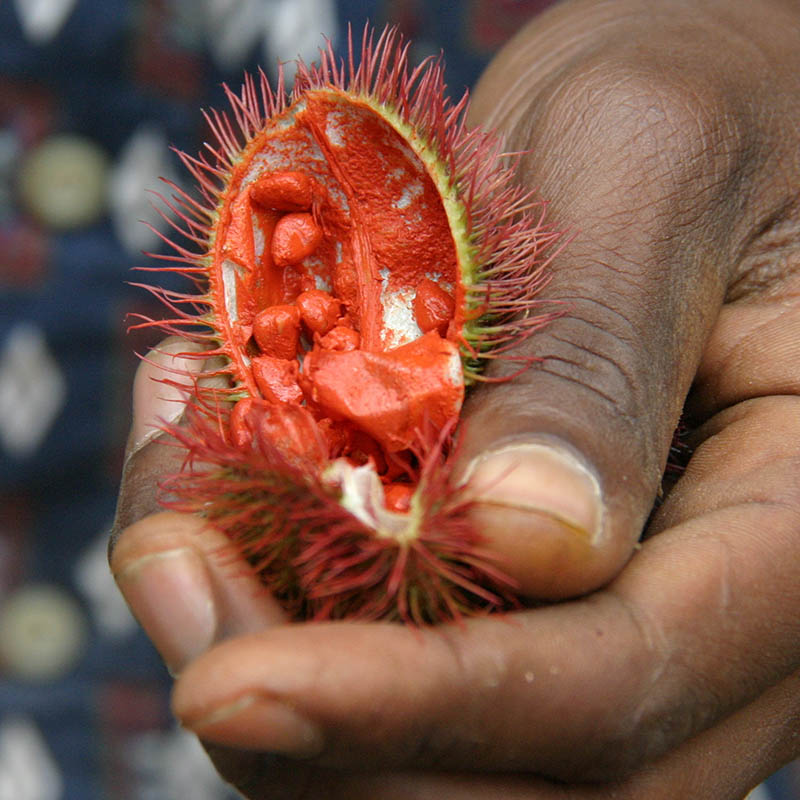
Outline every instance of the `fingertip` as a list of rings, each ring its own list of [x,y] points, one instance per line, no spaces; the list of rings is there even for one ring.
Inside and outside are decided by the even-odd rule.
[[[528,441],[506,445],[479,455],[466,471],[474,500],[470,515],[490,547],[501,559],[505,571],[516,580],[523,595],[539,599],[561,599],[586,593],[610,581],[628,557],[632,543],[621,544],[608,534],[606,508],[600,483],[595,471],[569,449],[548,441]]]
[[[189,661],[208,649],[215,640],[219,623],[217,606],[211,576],[202,555],[190,538],[193,520],[176,514],[165,513],[148,517],[133,525],[122,535],[111,556],[111,567],[116,581],[129,606],[173,674],[177,674]]]
[[[110,565],[115,577],[122,572],[132,563],[141,558],[163,550],[171,549],[191,543],[193,537],[198,536],[205,526],[204,522],[198,517],[169,511],[162,511],[147,516],[136,522],[131,524],[124,529],[110,554]]]
[[[203,352],[203,346],[177,337],[169,337],[143,357],[135,375],[133,391],[133,421],[129,441],[128,458],[162,433],[164,424],[176,422],[183,413],[192,389],[191,376],[195,376],[203,370],[204,359],[198,355]]]
[[[261,694],[244,694],[232,700],[215,706],[201,715],[192,712],[192,706],[176,689],[173,711],[184,727],[204,740],[231,747],[280,753],[296,757],[311,757],[319,754],[323,748],[323,736],[319,727],[288,705]]]
[[[257,575],[228,540],[199,517],[166,511],[150,515],[124,529],[110,557],[111,570],[125,599],[173,674],[179,674],[187,664],[219,641],[245,633],[261,630],[284,621],[286,615],[259,581]]]

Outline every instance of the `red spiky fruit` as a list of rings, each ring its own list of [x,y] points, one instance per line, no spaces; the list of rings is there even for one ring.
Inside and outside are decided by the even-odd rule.
[[[452,481],[449,467],[464,394],[492,358],[511,359],[510,348],[546,323],[553,312],[537,298],[558,233],[543,223],[543,205],[516,185],[497,136],[465,127],[467,95],[455,104],[446,97],[441,60],[429,60],[412,71],[407,62],[408,46],[390,29],[377,38],[366,28],[357,54],[351,38],[347,62],[338,62],[329,45],[315,67],[299,63],[291,92],[248,76],[239,95],[227,90],[234,119],[214,111],[206,116],[217,140],[208,157],[178,154],[199,186],[197,199],[171,184],[170,223],[190,244],[172,242],[174,269],[192,279],[197,291],[185,294],[149,287],[174,314],[168,320],[143,322],[206,344],[225,387],[197,385],[188,424],[170,430],[187,452],[185,471],[166,480],[170,506],[204,514],[229,536],[295,618],[395,619],[422,624],[515,605],[513,587],[468,520],[469,492]]]

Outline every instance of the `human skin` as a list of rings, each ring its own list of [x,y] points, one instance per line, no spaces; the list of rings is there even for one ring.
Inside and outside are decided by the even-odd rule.
[[[475,391],[465,411],[463,468],[492,490],[474,517],[495,548],[520,565],[518,577],[532,595],[548,589],[567,596],[606,584],[576,599],[498,617],[418,630],[382,623],[284,624],[282,612],[245,569],[220,557],[220,536],[195,518],[155,511],[154,481],[175,466],[176,452],[150,440],[158,417],[176,418],[182,406],[149,379],[171,362],[166,354],[140,369],[134,398],[134,424],[110,562],[121,590],[176,676],[172,706],[181,723],[204,739],[220,772],[250,798],[625,799],[734,799],[800,753],[800,274],[800,2],[736,0],[578,0],[560,4],[521,32],[494,61],[474,93],[472,120],[505,132],[510,150],[525,150],[519,178],[550,200],[550,220],[573,235],[556,260],[546,295],[565,302],[568,312],[524,346],[544,361],[512,382]],[[649,522],[672,434],[685,400],[693,458]],[[557,523],[558,515],[600,526],[592,538]],[[632,548],[646,523],[643,544]]]

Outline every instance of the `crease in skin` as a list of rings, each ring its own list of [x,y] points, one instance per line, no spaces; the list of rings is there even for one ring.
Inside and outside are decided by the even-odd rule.
[[[564,372],[560,372],[548,366],[549,362],[558,362],[563,360],[556,356],[548,355],[543,361],[538,370],[541,373],[548,374],[556,378],[568,381],[594,394],[610,406],[614,408],[618,408],[617,398],[603,392],[600,388],[577,377]]]
[[[262,692],[246,692],[238,697],[222,704],[196,718],[182,719],[184,726],[200,736],[229,738],[227,733],[212,731],[215,726],[231,721],[231,725],[243,724],[251,735],[245,737],[244,747],[252,747],[252,736],[266,736],[266,742],[260,744],[269,750],[301,757],[319,756],[325,745],[322,733],[318,727],[301,715],[291,703],[287,703]]]
[[[615,332],[614,337],[628,345],[632,344],[642,337],[636,329],[634,323],[621,311],[603,302],[599,299],[576,294],[572,295],[565,293],[560,295],[566,304],[578,303],[597,306],[613,315],[625,323],[630,330],[630,338],[624,338]],[[597,323],[583,314],[581,317],[570,317],[571,321],[578,322],[591,328],[595,333],[609,335],[608,327]],[[597,262],[602,267],[608,266],[601,262]],[[549,332],[544,330],[543,334]]]
[[[618,409],[625,418],[635,419],[638,415],[634,408],[620,409],[620,401],[630,397],[633,402],[640,392],[634,390],[635,383],[625,365],[632,362],[627,355],[642,338],[641,333],[636,331],[635,323],[626,315],[608,304],[593,298],[565,295],[565,301],[570,306],[570,316],[552,325],[550,329],[542,332],[537,340],[537,346],[544,359],[539,369],[555,376],[573,380],[598,394],[608,405]],[[555,368],[554,362],[562,362],[579,370],[581,375],[587,375],[585,380],[563,373]],[[601,312],[613,316],[618,324],[601,326],[591,318]],[[618,331],[619,323],[624,323],[626,330],[623,336]],[[558,342],[560,346],[547,346],[549,339]],[[580,329],[584,327],[589,330],[585,333]]]
[[[728,343],[728,351],[720,362],[717,372],[721,373],[738,372],[738,369],[734,370],[734,364],[737,368],[742,362],[741,351],[749,347],[752,341],[760,339],[763,344],[762,333],[786,316],[798,314],[800,310],[800,302],[798,305],[790,307],[779,307],[774,314],[750,327],[744,328],[739,337]]]
[[[190,726],[193,731],[200,731],[204,728],[225,721],[234,717],[244,710],[252,706],[257,702],[258,698],[255,694],[245,694],[230,702],[223,704],[213,709],[213,710],[191,722]]]
[[[770,298],[775,292],[800,290],[792,285],[793,280],[800,270],[800,198],[792,196],[760,223],[742,247],[738,269],[727,290],[725,304],[734,304],[756,298]]]
[[[634,604],[622,593],[612,588],[607,591],[608,596],[619,604],[637,632],[639,639],[643,642],[648,653],[656,654],[655,662],[656,668],[650,677],[657,679],[663,674],[675,651],[668,637],[654,615],[646,614],[643,607],[639,604]]]
[[[645,615],[642,607],[631,603],[625,596],[612,588],[605,595],[616,602],[623,610],[650,657],[651,669],[644,675],[640,674],[640,684],[636,690],[637,702],[631,709],[617,717],[618,730],[615,734],[630,745],[632,739],[640,753],[650,753],[654,755],[664,751],[671,744],[666,739],[666,732],[659,738],[663,715],[661,711],[663,704],[658,701],[658,687],[671,673],[675,651],[664,631],[655,623],[653,615]],[[659,742],[652,737],[665,739]]]
[[[612,372],[622,377],[623,391],[617,394],[617,397],[628,396],[635,397],[636,380],[624,367],[621,359],[616,359],[602,352],[597,348],[592,348],[582,343],[569,339],[560,337],[555,334],[551,334],[551,338],[577,351],[575,359],[568,358],[566,355],[548,356],[549,359],[555,358],[582,370],[591,369],[594,373],[601,364],[594,364],[595,360],[610,367]],[[579,360],[581,354],[588,356],[589,365],[587,365],[587,359]],[[619,399],[615,402],[619,406]],[[636,416],[629,414],[625,416]],[[620,340],[615,336],[616,341]]]
[[[796,298],[783,300],[769,299],[759,302],[753,300],[743,301],[743,306],[726,305],[721,310],[719,319],[709,338],[709,345],[698,372],[690,402],[692,416],[702,420],[721,411],[724,407],[776,393],[788,395],[800,392],[800,380],[793,366],[800,349],[791,335],[774,333],[779,325],[787,332],[800,328],[800,301]],[[758,363],[758,368],[744,368],[749,364]]]
[[[719,601],[717,609],[721,616],[726,616],[731,606],[732,596],[731,585],[732,557],[730,549],[730,545],[724,538],[720,542],[722,550],[721,561],[721,568],[718,580],[719,584],[719,589],[718,593]]]
[[[126,564],[122,569],[114,571],[113,574],[117,582],[124,581],[133,577],[144,567],[151,563],[164,561],[174,558],[182,557],[187,554],[197,555],[196,551],[192,548],[187,546],[182,546],[143,555]]]

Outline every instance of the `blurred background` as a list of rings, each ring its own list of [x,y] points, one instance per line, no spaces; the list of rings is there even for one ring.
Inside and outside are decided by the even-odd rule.
[[[473,84],[493,52],[549,0],[67,0],[0,0],[0,800],[221,800],[236,796],[218,780],[197,743],[174,726],[168,711],[169,680],[163,666],[130,615],[107,570],[106,549],[130,415],[130,392],[137,356],[155,343],[154,334],[126,333],[126,313],[160,314],[145,292],[128,285],[160,241],[141,220],[160,226],[147,190],[158,190],[160,175],[186,184],[170,145],[196,154],[208,137],[199,109],[224,106],[221,83],[238,86],[244,71],[262,67],[273,74],[278,60],[314,57],[324,33],[341,53],[347,23],[395,24],[414,41],[414,60],[444,50],[452,95]],[[800,799],[800,771],[789,767],[759,791],[763,800]]]

